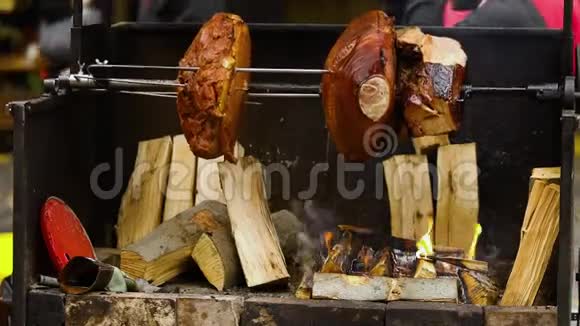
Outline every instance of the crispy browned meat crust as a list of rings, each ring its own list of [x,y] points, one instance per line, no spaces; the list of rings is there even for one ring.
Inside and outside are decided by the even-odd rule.
[[[411,27],[398,31],[399,72],[398,89],[406,123],[414,137],[444,134],[455,131],[459,128],[461,119],[461,109],[458,102],[465,76],[466,56],[458,42],[450,38],[436,37],[424,33],[417,27]]]
[[[396,121],[395,106],[396,61],[395,46],[395,34],[393,20],[381,11],[371,11],[353,20],[337,41],[328,56],[324,67],[331,72],[324,75],[322,81],[322,97],[327,126],[339,152],[345,155],[346,160],[361,161],[369,158],[364,142],[369,140],[364,135],[373,127],[380,124],[388,124],[395,127]],[[374,120],[364,113],[361,107],[362,100],[358,97],[364,83],[378,76],[386,86],[386,95],[384,104],[380,102],[383,109],[379,111],[380,115]]]
[[[213,16],[200,30],[180,62],[180,66],[197,66],[201,68],[196,72],[190,71],[181,71],[178,75],[178,81],[186,86],[179,89],[177,100],[177,110],[183,132],[194,154],[199,157],[209,159],[224,155],[228,161],[234,162],[234,147],[237,139],[240,120],[244,108],[245,92],[249,78],[249,73],[234,73],[235,67],[250,67],[251,44],[248,27],[239,16],[225,13],[218,13]]]

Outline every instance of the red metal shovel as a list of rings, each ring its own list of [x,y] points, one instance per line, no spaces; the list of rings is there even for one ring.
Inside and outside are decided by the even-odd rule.
[[[95,252],[90,240],[84,228],[74,212],[65,202],[56,197],[49,197],[43,205],[41,212],[41,228],[44,240],[51,259],[55,267],[59,273],[65,266],[69,260],[77,256],[81,256],[95,259]]]

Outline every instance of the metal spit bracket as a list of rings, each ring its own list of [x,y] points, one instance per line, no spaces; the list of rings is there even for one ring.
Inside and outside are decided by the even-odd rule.
[[[96,77],[91,73],[98,68],[115,69],[151,70],[178,71],[182,70],[191,71],[197,71],[199,67],[159,66],[121,65],[110,64],[106,61],[97,60],[95,64],[88,65],[80,64],[80,73],[60,76],[54,79],[48,79],[44,81],[45,90],[54,94],[61,94],[80,89],[106,91],[161,97],[176,98],[176,88],[185,86],[174,80],[161,80],[121,78]],[[460,102],[477,95],[494,94],[518,94],[527,95],[542,101],[549,101],[560,100],[565,108],[572,107],[576,98],[580,97],[580,93],[575,93],[575,80],[574,76],[568,76],[563,82],[538,84],[516,87],[504,87],[463,85]],[[320,85],[306,85],[282,84],[250,84],[245,90],[249,97],[258,98],[268,97],[273,98],[316,98],[320,96]],[[321,74],[332,73],[327,70],[319,69],[280,68],[235,68],[239,72],[247,72],[267,74]]]

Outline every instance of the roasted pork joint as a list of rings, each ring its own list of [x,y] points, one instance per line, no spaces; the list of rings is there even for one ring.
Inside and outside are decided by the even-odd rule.
[[[322,97],[327,125],[339,152],[345,155],[346,159],[360,161],[365,160],[373,154],[365,150],[369,145],[364,143],[369,140],[368,131],[378,124],[386,124],[393,125],[395,121],[395,93],[396,73],[395,34],[393,20],[381,11],[371,11],[353,20],[337,41],[327,57],[325,68],[330,71],[322,77]]]
[[[467,57],[460,44],[455,40],[449,38],[432,36],[424,33],[417,27],[408,27],[397,32],[397,39],[399,70],[398,90],[404,110],[404,118],[413,136],[418,137],[446,134],[459,128],[461,116],[458,101],[464,79]]]
[[[180,71],[178,78],[179,82],[186,85],[178,90],[177,109],[182,129],[192,151],[196,156],[206,159],[211,159],[224,155],[228,161],[235,162],[234,149],[238,134],[240,120],[242,113],[249,74],[234,71],[236,67],[250,67],[251,43],[248,27],[240,17],[232,14],[218,13],[203,25],[179,64],[183,67],[200,67],[198,71]]]

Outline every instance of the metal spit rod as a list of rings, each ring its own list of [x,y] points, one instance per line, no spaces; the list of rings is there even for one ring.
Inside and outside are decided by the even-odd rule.
[[[104,63],[98,63],[87,66],[87,74],[76,74],[68,76],[62,76],[56,79],[48,79],[44,81],[45,89],[49,90],[70,89],[83,89],[116,91],[120,93],[172,98],[176,98],[176,88],[187,86],[174,80],[162,80],[100,77],[92,75],[95,69],[126,69],[149,70],[190,71],[197,71],[200,67],[160,66],[132,65],[116,65]],[[258,98],[316,98],[320,96],[320,85],[302,85],[283,83],[250,83],[247,88],[238,90],[247,92],[249,97]],[[521,94],[530,94],[542,99],[550,99],[557,98],[559,94],[558,83],[538,85],[529,85],[525,87],[494,87],[465,85],[462,89],[462,100],[470,97],[474,94],[508,94],[512,93]],[[255,68],[235,68],[239,72],[244,72],[282,74],[321,74],[330,73],[330,70],[319,69],[273,68]]]
[[[187,86],[176,81],[168,80],[135,79],[123,78],[114,78],[96,77],[89,75],[78,74],[54,79],[48,79],[44,80],[45,89],[50,90],[55,90],[61,88],[100,90],[115,91],[126,94],[149,95],[159,97],[166,97],[170,98],[176,96],[176,88]],[[241,91],[247,91],[249,97],[260,98],[316,98],[320,96],[320,85],[301,85],[285,83],[251,83],[247,89],[238,89]],[[463,95],[467,98],[476,93],[522,93],[539,91],[542,87],[485,87],[466,85],[463,88]]]
[[[329,70],[321,69],[310,69],[288,68],[269,68],[239,67],[235,67],[235,72],[269,73],[288,74],[320,74],[329,73]],[[195,71],[199,70],[199,67],[191,67],[169,66],[157,66],[135,65],[123,65],[101,64],[94,64],[87,67],[87,70],[90,74],[92,69],[98,68],[131,69],[154,70],[186,71]]]

